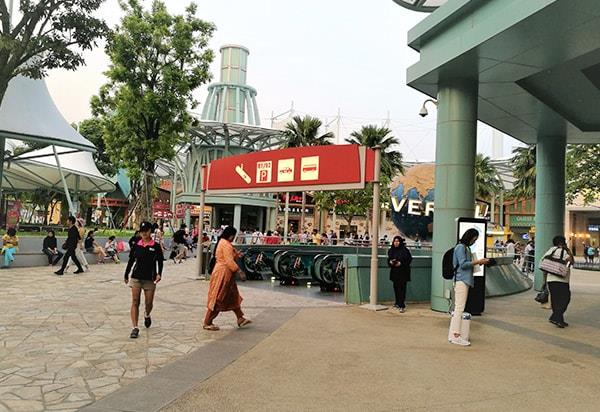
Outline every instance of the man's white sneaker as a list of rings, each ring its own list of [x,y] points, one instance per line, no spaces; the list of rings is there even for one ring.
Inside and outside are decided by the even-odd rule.
[[[459,338],[453,338],[449,341],[450,343],[462,346],[470,346],[471,343],[461,337],[457,337]]]

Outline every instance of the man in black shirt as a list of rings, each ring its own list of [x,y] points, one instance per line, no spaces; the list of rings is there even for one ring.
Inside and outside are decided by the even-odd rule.
[[[140,240],[134,244],[130,252],[129,260],[125,271],[124,280],[132,290],[131,318],[133,328],[129,338],[137,338],[139,334],[138,322],[139,320],[139,308],[141,295],[141,291],[144,290],[145,304],[145,309],[144,324],[146,328],[150,328],[152,320],[150,316],[153,306],[153,301],[157,283],[161,280],[164,258],[162,249],[159,243],[154,241],[151,236],[152,230],[152,225],[148,222],[143,222],[139,228]],[[131,280],[129,277],[131,272]]]
[[[69,215],[68,222],[69,226],[68,235],[66,242],[65,241],[66,252],[64,256],[62,265],[60,269],[54,273],[59,276],[64,274],[64,271],[70,258],[76,264],[77,270],[73,273],[78,274],[85,272],[75,254],[75,251],[78,246],[78,243],[81,238],[78,230],[75,225],[76,221],[75,217]]]
[[[48,262],[50,266],[55,265],[59,262],[63,255],[63,253],[58,250],[57,245],[57,240],[55,236],[55,232],[52,230],[48,230],[47,235],[43,241],[43,247],[42,251],[48,258]]]

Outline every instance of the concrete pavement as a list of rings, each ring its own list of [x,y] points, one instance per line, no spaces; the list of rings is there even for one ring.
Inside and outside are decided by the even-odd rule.
[[[600,275],[575,270],[573,277],[573,300],[566,317],[571,326],[560,330],[546,321],[550,313],[533,300],[534,292],[488,300],[485,315],[472,321],[472,347],[457,347],[446,342],[449,316],[431,312],[426,305],[412,306],[405,315],[389,311],[373,313],[354,307],[301,309],[292,319],[247,353],[167,407],[163,411],[390,411],[394,410],[435,411],[461,410],[484,411],[510,410],[515,411],[597,411],[600,403]]]

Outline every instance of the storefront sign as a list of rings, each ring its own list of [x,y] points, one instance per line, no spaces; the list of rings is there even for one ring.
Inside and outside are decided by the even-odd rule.
[[[331,145],[293,148],[258,152],[218,159],[210,163],[204,181],[204,187],[208,194],[227,193],[283,192],[317,190],[364,189],[365,183],[373,180],[374,151],[357,145]]]
[[[511,227],[530,227],[535,225],[535,216],[533,215],[511,215],[510,218],[509,222]]]

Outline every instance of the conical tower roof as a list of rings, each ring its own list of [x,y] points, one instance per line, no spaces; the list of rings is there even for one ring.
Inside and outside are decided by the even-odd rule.
[[[43,79],[32,79],[21,76],[17,76],[11,80],[0,108],[0,136],[13,139],[39,142],[86,151],[95,151],[95,146],[81,135],[67,122],[58,109],[50,95]]]

